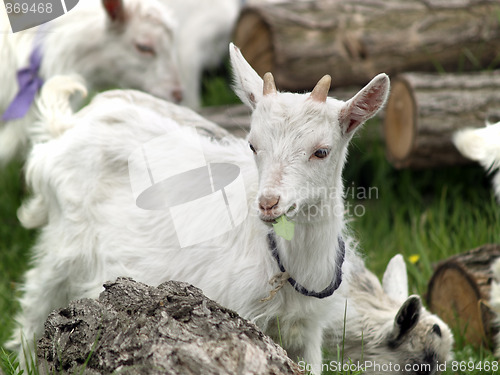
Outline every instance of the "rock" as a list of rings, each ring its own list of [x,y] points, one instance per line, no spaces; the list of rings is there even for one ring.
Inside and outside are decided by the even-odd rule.
[[[221,306],[204,296],[200,290],[186,283],[170,281],[154,288],[127,278],[120,278],[114,282],[108,282],[98,300],[84,299],[72,302],[68,307],[55,311],[48,317],[43,338],[39,339],[37,352],[41,374],[109,374],[116,372],[124,374],[300,374],[298,366],[286,356],[286,352],[265,335],[253,324],[241,318],[234,312]]]

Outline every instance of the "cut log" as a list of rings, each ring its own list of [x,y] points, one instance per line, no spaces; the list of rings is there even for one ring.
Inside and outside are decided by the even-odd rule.
[[[407,73],[398,76],[391,81],[391,93],[387,103],[384,124],[384,134],[388,160],[397,168],[420,168],[455,165],[471,163],[469,159],[463,157],[452,143],[452,136],[457,130],[468,127],[485,127],[485,121],[496,121],[500,116],[500,71],[463,74],[441,74]]]
[[[335,86],[365,84],[378,73],[383,72],[392,75],[407,71],[436,71],[437,67],[451,70],[498,66],[498,52],[500,48],[500,25],[498,18],[500,3],[496,0],[465,0],[449,2],[440,0],[348,0],[318,0],[309,2],[290,2],[279,4],[266,4],[247,7],[242,11],[236,26],[233,39],[247,60],[261,76],[269,70],[273,73],[278,87],[294,91],[311,89],[324,74],[331,74]]]
[[[448,325],[464,335],[466,342],[476,345],[482,344],[492,348],[494,334],[498,333],[498,328],[493,323],[495,313],[489,308],[490,291],[493,274],[490,267],[496,259],[500,257],[500,244],[488,244],[467,252],[452,257],[439,263],[428,285],[427,301],[430,310],[440,316]]]

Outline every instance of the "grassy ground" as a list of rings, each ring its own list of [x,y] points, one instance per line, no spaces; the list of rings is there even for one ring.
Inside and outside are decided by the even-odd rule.
[[[360,249],[365,254],[367,266],[380,276],[390,258],[397,253],[402,253],[407,261],[411,292],[424,295],[431,275],[433,263],[450,256],[490,242],[500,243],[500,208],[495,202],[490,187],[489,179],[478,166],[418,171],[395,171],[385,159],[383,144],[377,134],[380,123],[372,120],[354,141],[351,147],[349,161],[344,172],[346,187],[358,193],[362,187],[371,193],[371,197],[359,200],[349,195],[353,216],[352,227],[360,242]],[[17,306],[15,302],[15,284],[20,281],[27,266],[28,252],[36,233],[22,229],[16,218],[16,210],[25,194],[20,172],[21,163],[14,163],[0,170],[0,347],[8,337],[12,326],[12,318]],[[470,347],[457,331],[455,352],[457,360],[469,361],[494,360],[487,349]],[[205,102],[210,105],[234,102],[234,96],[228,92],[224,79],[211,79],[206,91]],[[418,255],[418,261],[414,264],[408,261],[412,255]],[[482,370],[475,373],[487,373]]]
[[[26,269],[28,260],[28,251],[34,239],[34,232],[26,230],[20,226],[16,216],[16,211],[19,206],[24,193],[24,188],[21,175],[21,163],[15,162],[10,164],[4,169],[0,169],[0,346],[8,337],[12,327],[12,317],[17,308],[15,301],[15,283],[21,280],[22,275]]]
[[[351,225],[360,241],[361,252],[365,254],[367,266],[380,277],[391,257],[397,253],[403,254],[408,268],[410,292],[425,297],[428,282],[433,272],[433,265],[438,261],[487,243],[500,243],[500,208],[495,201],[488,176],[476,165],[461,167],[416,171],[395,171],[384,158],[384,150],[381,142],[361,138],[354,142],[350,159],[344,174],[347,187],[354,182],[355,186],[378,187],[378,197],[362,201],[356,200],[352,204],[362,204],[365,208],[365,214],[359,217],[354,216]],[[454,331],[455,341],[455,359],[464,365],[480,367],[481,363],[496,361],[489,350],[483,347],[474,347],[468,344],[460,331]],[[480,369],[472,371],[468,367],[465,371],[457,371],[461,374],[478,374],[499,373]],[[448,373],[456,373],[449,368]],[[414,263],[408,260],[419,259]]]

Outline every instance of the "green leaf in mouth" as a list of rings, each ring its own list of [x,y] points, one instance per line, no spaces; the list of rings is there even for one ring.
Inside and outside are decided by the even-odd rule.
[[[278,217],[273,225],[274,230],[277,235],[289,241],[293,239],[294,233],[295,223],[287,219],[286,215],[280,215],[282,216]]]

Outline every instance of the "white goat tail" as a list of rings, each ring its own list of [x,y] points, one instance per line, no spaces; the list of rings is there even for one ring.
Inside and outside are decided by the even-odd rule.
[[[466,157],[472,160],[479,162],[487,171],[492,172],[500,167],[500,122],[495,124],[487,124],[487,127],[476,129],[463,129],[454,134],[453,141],[458,150]],[[492,182],[497,200],[500,204],[500,171],[495,173]]]
[[[37,102],[38,120],[35,124],[29,128],[30,139],[33,144],[44,142],[57,137],[64,133],[72,124],[73,111],[70,100],[73,94],[79,94],[83,97],[87,97],[87,89],[84,83],[83,78],[77,75],[60,75],[52,78],[46,82],[41,91],[40,99]]]
[[[495,169],[500,167],[500,143],[499,139],[500,135],[500,123],[489,125],[483,128],[475,129],[464,129],[456,133],[453,138],[454,143],[460,152],[469,159],[477,161],[486,169],[490,168]]]

